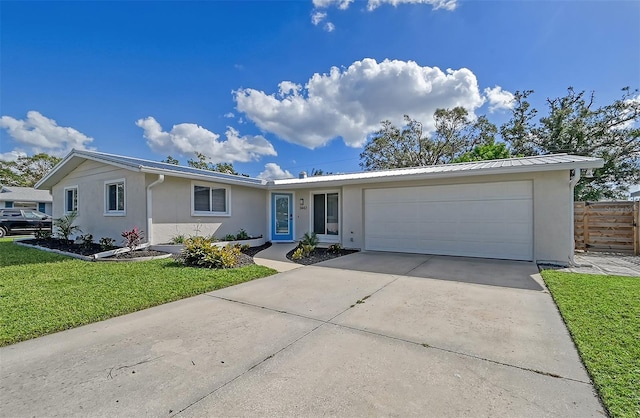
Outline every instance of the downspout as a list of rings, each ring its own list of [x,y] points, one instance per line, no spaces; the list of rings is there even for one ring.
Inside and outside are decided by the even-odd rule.
[[[146,188],[146,195],[147,203],[146,201],[147,217],[147,241],[149,244],[153,244],[153,234],[152,203],[152,191],[151,189],[155,186],[164,182],[165,178],[164,174],[159,174],[158,179],[150,184]]]
[[[575,187],[580,179],[581,175],[581,169],[576,168],[573,175],[570,180],[570,231],[571,231],[570,238],[570,244],[571,242],[569,261],[570,266],[575,266],[576,264],[574,259],[575,249],[575,222],[574,218],[575,214],[574,205],[574,191]]]

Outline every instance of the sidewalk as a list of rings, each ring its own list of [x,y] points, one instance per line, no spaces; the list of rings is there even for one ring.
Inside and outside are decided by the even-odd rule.
[[[293,243],[274,243],[268,248],[260,252],[254,256],[254,261],[256,264],[272,268],[280,272],[284,272],[302,267],[302,265],[292,262],[286,258],[286,254],[298,245],[297,241]]]

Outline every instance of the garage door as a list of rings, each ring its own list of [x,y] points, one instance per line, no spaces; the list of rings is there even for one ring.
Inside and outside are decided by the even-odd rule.
[[[532,183],[527,181],[437,186],[405,187],[401,188],[365,189],[365,249],[372,250],[524,260],[532,260],[533,248],[533,210]]]

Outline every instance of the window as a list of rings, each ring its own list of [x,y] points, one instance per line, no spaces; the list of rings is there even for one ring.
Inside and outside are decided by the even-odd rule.
[[[44,213],[46,212],[46,204],[41,202],[39,202],[38,205],[38,211]]]
[[[222,187],[208,186],[193,184],[192,207],[193,215],[206,215],[223,216],[230,215],[228,197],[229,193],[227,188]]]
[[[65,208],[64,212],[67,213],[73,212],[77,212],[78,208],[78,191],[77,187],[70,187],[65,189]]]
[[[313,231],[319,235],[339,235],[339,198],[338,193],[313,193]]]
[[[5,208],[13,208],[13,203],[15,202],[11,201],[6,201],[5,204]]]
[[[119,180],[105,183],[105,214],[114,215],[125,215],[125,180]]]

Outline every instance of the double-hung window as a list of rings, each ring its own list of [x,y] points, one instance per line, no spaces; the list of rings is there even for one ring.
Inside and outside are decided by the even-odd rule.
[[[78,189],[76,185],[72,187],[68,187],[64,189],[64,200],[65,198],[64,207],[64,212],[66,213],[77,212],[78,208]]]
[[[125,179],[115,180],[116,181],[105,182],[105,215],[124,215],[126,206],[125,203]]]
[[[197,216],[201,215],[208,216],[227,216],[230,214],[229,201],[229,191],[226,187],[198,184],[192,184],[192,215]]]

